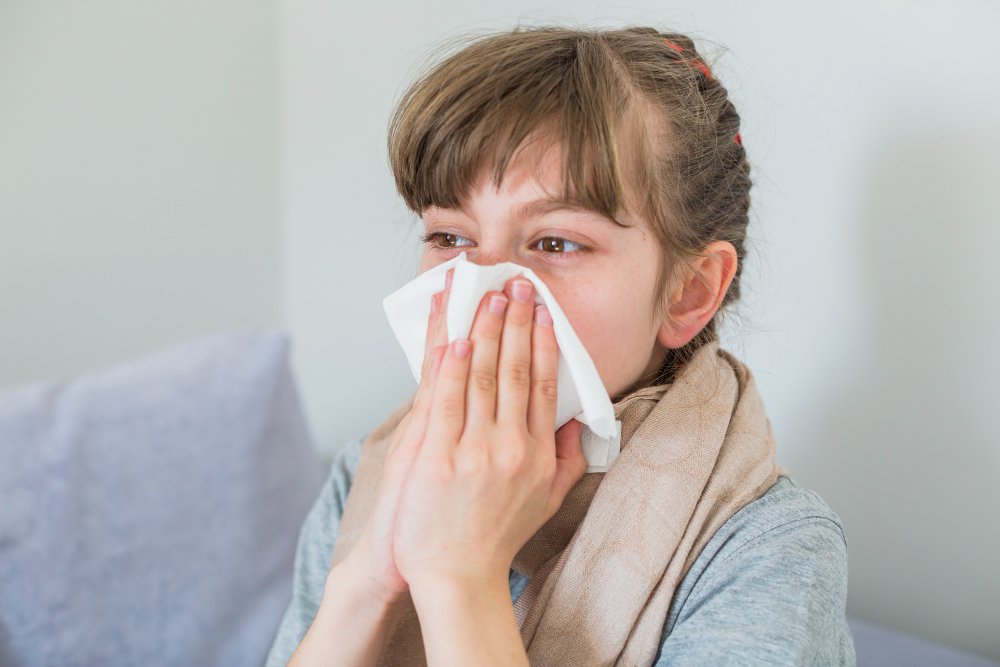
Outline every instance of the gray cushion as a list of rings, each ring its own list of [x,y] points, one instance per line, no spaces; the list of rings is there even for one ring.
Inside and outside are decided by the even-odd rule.
[[[290,596],[295,541],[299,528],[324,479],[325,467],[315,455],[289,368],[287,335],[274,329],[221,334],[171,347],[138,360],[64,382],[44,382],[0,392],[0,665],[261,665]]]
[[[858,667],[896,667],[900,666],[913,667],[998,667],[996,662],[952,647],[934,642],[917,636],[904,633],[852,616],[847,616],[854,640]]]

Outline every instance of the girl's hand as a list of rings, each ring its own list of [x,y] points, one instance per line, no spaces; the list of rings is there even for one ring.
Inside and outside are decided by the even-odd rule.
[[[357,580],[365,581],[373,594],[386,603],[395,604],[409,588],[395,565],[392,543],[397,507],[405,478],[409,471],[426,429],[433,390],[434,378],[444,354],[447,341],[445,319],[453,269],[446,273],[446,289],[433,295],[428,320],[424,359],[420,381],[410,411],[405,415],[391,435],[374,509],[364,532],[358,542],[345,559],[344,565],[352,571]]]
[[[401,448],[390,457],[407,458],[402,462],[392,462],[394,467],[412,464],[412,470],[405,482],[396,517],[393,545],[398,573],[412,587],[414,583],[445,578],[463,582],[506,581],[513,558],[530,537],[556,512],[566,495],[587,470],[580,442],[581,423],[572,420],[555,433],[558,349],[550,317],[544,306],[534,307],[533,286],[527,279],[515,278],[500,292],[487,293],[479,305],[469,341],[456,340],[448,348],[435,378],[426,423],[426,432],[413,460],[413,448]]]

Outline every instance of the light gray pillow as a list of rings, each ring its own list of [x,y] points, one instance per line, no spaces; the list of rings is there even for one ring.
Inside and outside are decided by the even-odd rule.
[[[315,455],[288,364],[288,335],[276,330],[251,330],[208,337],[166,349],[138,360],[68,381],[36,383],[0,393],[0,665],[113,665],[241,666],[262,665],[290,595],[295,543],[301,523],[321,485],[327,468]]]
[[[893,630],[887,627],[849,615],[847,619],[853,635],[857,658],[857,662],[860,667],[896,667],[902,665],[909,667],[997,667],[998,663],[987,658],[972,654],[960,649],[928,640],[922,637]]]

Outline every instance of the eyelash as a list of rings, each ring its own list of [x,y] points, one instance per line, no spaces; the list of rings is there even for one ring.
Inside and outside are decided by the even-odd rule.
[[[565,251],[561,252],[550,252],[542,251],[544,254],[552,256],[559,261],[564,260],[567,255],[571,255],[589,252],[591,249],[579,243],[561,237],[549,236],[539,238],[535,245],[541,241],[552,240],[557,240],[577,246],[577,250],[570,252]],[[468,240],[464,237],[448,232],[433,232],[421,235],[421,241],[435,249],[443,251],[458,248],[463,248],[469,246],[442,246],[436,241],[447,236]]]

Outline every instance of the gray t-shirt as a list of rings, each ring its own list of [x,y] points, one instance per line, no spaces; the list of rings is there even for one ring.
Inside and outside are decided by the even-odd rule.
[[[856,665],[852,636],[845,617],[847,590],[847,541],[839,518],[817,493],[804,488],[787,476],[783,476],[760,498],[744,507],[730,518],[709,541],[675,591],[654,667],[682,665]],[[277,632],[266,665],[270,667],[284,667],[311,624],[320,604],[330,559],[363,439],[358,437],[337,454],[325,484],[303,524],[298,541],[294,569],[292,598]],[[511,601],[516,601],[528,578],[510,571]]]

